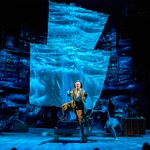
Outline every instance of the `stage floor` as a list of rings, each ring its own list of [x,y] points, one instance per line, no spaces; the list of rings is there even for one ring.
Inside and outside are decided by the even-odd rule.
[[[146,130],[146,131],[145,135],[135,136],[119,136],[118,139],[120,140],[116,141],[112,136],[104,136],[104,135],[103,131],[99,130],[94,130],[88,138],[88,139],[87,143],[83,143],[79,140],[81,139],[80,134],[74,135],[70,137],[60,137],[58,142],[54,142],[54,130],[52,129],[47,129],[43,128],[43,129],[30,128],[28,132],[1,132],[0,135],[0,150],[11,150],[11,148],[15,147],[19,150],[70,150],[93,150],[97,147],[100,150],[142,150],[142,144],[146,142],[150,144],[150,130]]]

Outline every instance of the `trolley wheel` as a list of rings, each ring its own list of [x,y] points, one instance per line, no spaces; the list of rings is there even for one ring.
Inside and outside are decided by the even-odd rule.
[[[54,141],[57,142],[59,141],[59,136],[57,135],[54,136]]]
[[[88,138],[86,137],[88,136],[82,136],[82,143],[86,143]]]

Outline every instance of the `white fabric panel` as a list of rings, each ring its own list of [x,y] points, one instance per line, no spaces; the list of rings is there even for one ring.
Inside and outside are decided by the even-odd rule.
[[[102,90],[108,66],[110,55],[110,53],[102,50],[93,50],[104,28],[106,22],[108,18],[108,15],[99,13],[70,5],[60,4],[54,3],[50,3],[50,7],[48,27],[48,41],[47,45],[31,44],[30,71],[30,103],[33,104],[45,106],[59,106],[65,102],[71,101],[67,96],[66,91],[72,89],[75,80],[81,80],[83,87],[88,93],[88,97],[86,103],[86,107],[88,108],[92,107],[93,102],[100,94]]]

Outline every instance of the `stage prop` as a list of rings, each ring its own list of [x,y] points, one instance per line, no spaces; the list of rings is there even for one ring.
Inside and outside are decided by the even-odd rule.
[[[80,134],[80,129],[78,127],[78,122],[76,121],[58,121],[57,125],[58,126],[54,128],[54,141],[57,142],[59,141],[59,137],[72,136],[74,134]]]
[[[124,134],[127,136],[137,136],[144,135],[145,133],[145,118],[141,117],[137,117],[133,118],[124,118],[123,120]]]
[[[67,102],[69,103],[66,103],[62,105],[61,106],[61,111],[58,111],[57,115],[59,119],[57,123],[55,128],[54,129],[54,141],[57,142],[58,142],[60,137],[70,136],[74,135],[78,135],[80,134],[82,138],[82,142],[87,142],[88,138],[89,137],[91,132],[90,133],[91,125],[92,125],[91,122],[90,117],[91,113],[91,109],[87,110],[87,112],[85,114],[83,119],[84,127],[85,136],[82,137],[81,132],[80,126],[78,122],[77,117],[75,114],[75,113],[71,107],[71,102]],[[64,110],[66,114],[65,117],[63,116],[64,114]]]
[[[0,130],[2,131],[19,132],[27,132],[29,127],[28,124],[19,119],[19,114],[18,107],[10,107],[6,108],[1,108],[0,115]]]

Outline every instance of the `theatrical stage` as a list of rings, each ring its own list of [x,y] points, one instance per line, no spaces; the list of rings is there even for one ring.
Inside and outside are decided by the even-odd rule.
[[[37,0],[33,2],[14,0],[1,0],[0,7],[0,87],[0,150],[82,150],[86,149],[91,150],[141,150],[144,143],[150,144],[150,111],[150,95],[149,91],[150,87],[150,79],[149,81],[150,69],[147,47],[149,47],[149,40],[146,35],[149,35],[150,18],[148,16],[149,12],[146,3],[140,1],[136,2],[131,1],[126,3],[124,1],[88,0]],[[86,141],[81,140],[81,134],[79,128],[70,122],[70,125],[63,126],[65,122],[57,124],[61,119],[62,105],[71,101],[76,102],[78,99],[83,102],[86,110],[89,110],[93,109],[97,100],[101,99],[108,109],[111,116],[114,112],[114,117],[118,117],[120,123],[123,127],[123,132],[116,128],[118,141],[110,132],[101,127],[97,126],[100,123],[93,125],[90,116],[85,124],[86,136]],[[80,87],[75,87],[75,83],[80,81]],[[74,115],[71,115],[69,119],[74,121]],[[78,106],[72,110],[77,113]],[[75,88],[76,95],[74,96],[72,90]],[[80,110],[80,119],[84,116]],[[95,121],[104,118],[98,116]],[[61,125],[65,128],[57,130]],[[86,111],[85,120],[88,115]],[[68,91],[72,95],[68,96]]]
[[[81,150],[85,149],[92,150],[97,147],[101,150],[142,150],[142,144],[146,142],[150,142],[150,130],[146,130],[144,135],[128,136],[118,136],[119,141],[115,141],[113,137],[109,135],[105,135],[103,131],[95,128],[89,137],[86,143],[81,143],[80,139],[81,139],[80,133],[75,135],[75,134],[70,137],[60,137],[58,142],[54,142],[54,129],[42,128],[29,128],[29,132],[1,132],[0,137],[0,149],[3,150],[11,150],[12,146],[17,148],[17,150],[50,150],[48,149],[54,150],[58,149],[65,150],[63,149],[74,150]]]

